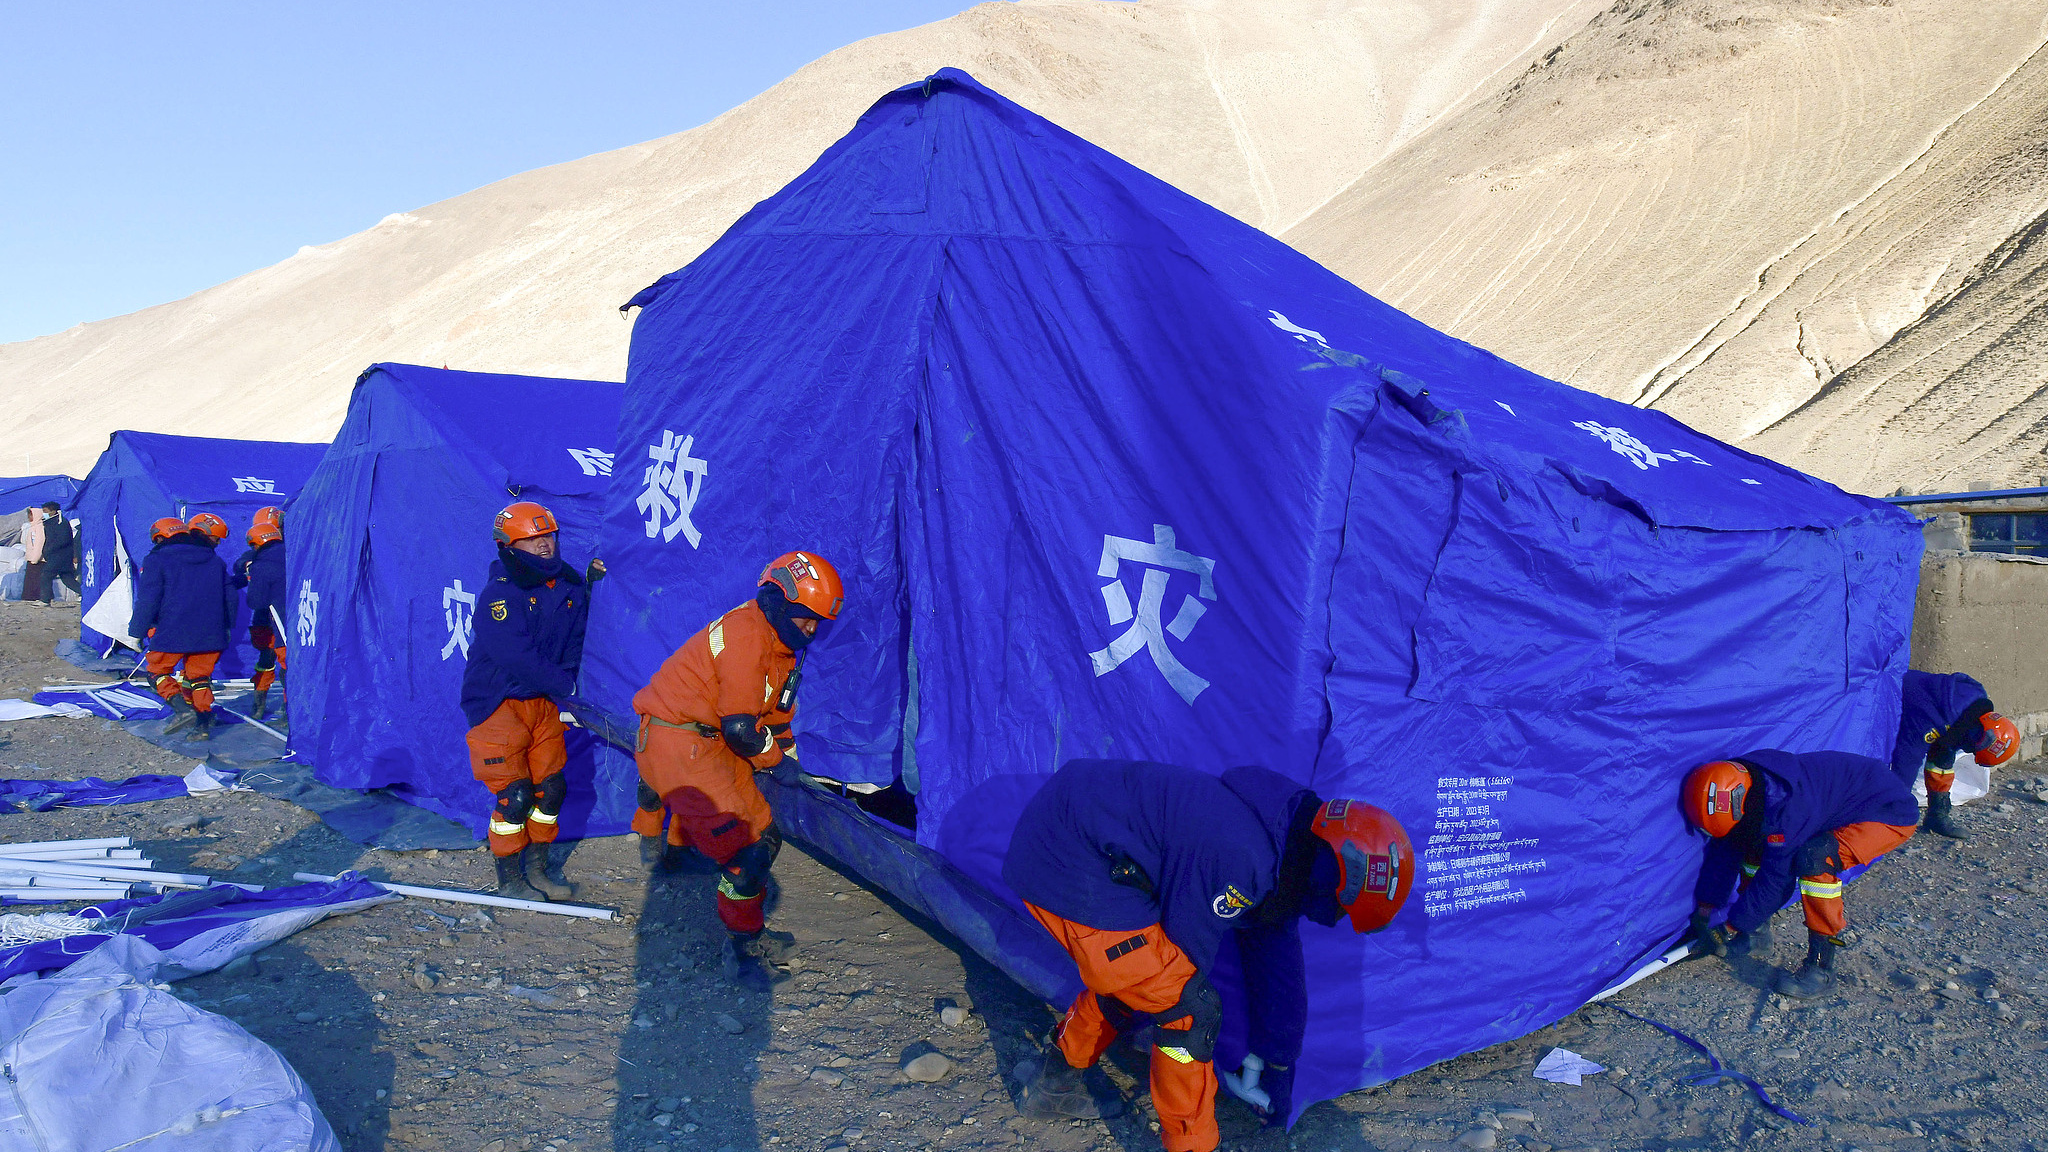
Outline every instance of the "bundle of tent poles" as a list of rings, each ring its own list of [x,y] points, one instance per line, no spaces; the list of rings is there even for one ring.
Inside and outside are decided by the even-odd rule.
[[[0,845],[0,895],[25,900],[105,900],[182,888],[205,888],[216,882],[209,876],[156,870],[153,861],[131,846],[130,837],[113,837]]]

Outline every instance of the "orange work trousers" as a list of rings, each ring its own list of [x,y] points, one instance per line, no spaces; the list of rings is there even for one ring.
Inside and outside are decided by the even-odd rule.
[[[1066,1012],[1058,1028],[1058,1045],[1070,1065],[1083,1069],[1096,1063],[1117,1035],[1118,1029],[1105,1014],[1099,998],[1108,998],[1138,1013],[1162,1012],[1179,1003],[1185,986],[1198,969],[1156,924],[1142,929],[1102,930],[1078,924],[1027,902],[1026,907],[1075,960],[1085,988]],[[1212,1062],[1182,1061],[1155,1044],[1150,1061],[1150,1090],[1160,1120],[1162,1142],[1167,1152],[1212,1152],[1221,1140],[1213,1109],[1218,1084]],[[1171,1039],[1174,1029],[1159,1029],[1160,1039]]]
[[[642,714],[636,749],[636,761],[642,781],[661,799],[669,817],[668,842],[678,845],[688,843],[724,868],[743,849],[756,842],[772,821],[772,810],[753,778],[754,767],[727,747],[722,738]],[[717,900],[718,919],[730,932],[756,934],[764,929],[764,898],[761,892],[746,898],[735,891],[729,877],[722,875]],[[648,825],[636,814],[636,831]]]
[[[211,685],[211,676],[221,652],[180,653],[151,651],[147,655],[146,667],[154,677],[154,687],[158,695],[166,700],[182,696],[197,712],[209,712],[215,700]],[[177,670],[182,662],[182,672]]]
[[[1874,822],[1861,822],[1834,830],[1843,869],[1870,864],[1887,852],[1906,842],[1916,831],[1916,825],[1895,826]],[[1837,873],[1827,872],[1799,878],[1799,887],[1806,924],[1810,931],[1836,937],[1848,927],[1842,897],[1843,886]]]
[[[1952,790],[1956,773],[1953,768],[1938,768],[1930,761],[1923,766],[1923,779],[1926,791],[1930,796],[1946,794]]]
[[[522,850],[530,843],[553,843],[558,830],[559,800],[553,802],[554,811],[542,811],[545,800],[528,800],[525,804],[508,802],[503,794],[517,782],[529,782],[537,790],[563,771],[566,763],[565,731],[557,704],[545,697],[526,700],[505,699],[483,723],[472,728],[466,736],[473,776],[499,798],[490,818],[488,839],[493,855],[506,857]]]
[[[252,625],[249,630],[249,641],[259,654],[257,664],[252,676],[252,687],[259,692],[266,690],[274,683],[277,671],[286,669],[286,647],[269,626]]]

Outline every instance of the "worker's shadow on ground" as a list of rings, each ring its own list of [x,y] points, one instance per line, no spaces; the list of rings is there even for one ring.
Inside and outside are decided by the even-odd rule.
[[[764,1147],[772,1133],[759,1130],[753,1107],[753,1085],[772,1032],[770,995],[726,980],[719,959],[724,933],[715,914],[717,869],[707,858],[685,850],[651,878],[636,929],[633,1012],[617,1056],[618,1103],[612,1118],[613,1148],[638,1152],[650,1145],[680,1137],[679,1146],[746,1149]]]
[[[367,989],[359,985],[356,971],[328,966],[310,958],[293,937],[263,949],[256,973],[209,973],[181,983],[192,1001],[241,1022],[259,1039],[275,1048],[303,1078],[346,1152],[384,1152],[388,1142],[395,1062]],[[317,861],[330,867],[339,861],[331,833],[315,822],[292,837],[265,850],[265,856],[287,861]],[[204,835],[165,843],[167,860],[187,859],[198,849],[211,846],[213,838]],[[309,1012],[318,1014],[313,1021],[299,1021],[298,1015]]]

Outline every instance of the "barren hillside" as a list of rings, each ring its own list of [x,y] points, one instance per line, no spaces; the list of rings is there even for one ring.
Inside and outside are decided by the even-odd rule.
[[[1283,237],[1356,282],[1427,321],[1562,381],[1670,412],[1708,431],[1862,491],[1962,487],[1969,481],[2040,483],[2048,374],[2042,222],[2048,207],[2048,52],[2048,4],[2040,0],[1621,0],[1559,43],[1492,95],[1442,119]]]
[[[365,231],[172,303],[0,348],[0,382],[14,418],[0,425],[0,457],[11,468],[84,474],[114,428],[320,441],[338,427],[354,376],[369,363],[389,359],[483,370],[620,379],[630,329],[615,309],[637,289],[692,259],[740,214],[802,170],[884,90],[954,65],[1106,148],[1252,223],[1277,232],[1301,218],[1460,101],[1489,92],[1599,9],[1598,0],[1144,0],[1139,4],[1032,0],[984,4],[944,22],[857,43],[827,56],[713,122],[668,138],[520,175],[442,203],[395,214]]]

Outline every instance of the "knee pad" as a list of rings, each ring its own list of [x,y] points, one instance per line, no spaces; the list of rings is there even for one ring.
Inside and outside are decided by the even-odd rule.
[[[1110,1027],[1120,1034],[1132,1031],[1139,1023],[1143,1015],[1111,995],[1097,993],[1096,1000],[1098,1009]]]
[[[721,736],[732,751],[742,757],[749,758],[759,755],[766,750],[770,742],[768,734],[759,728],[757,717],[745,713],[720,717]]]
[[[522,779],[514,782],[496,793],[496,814],[498,821],[505,824],[523,826],[533,809],[537,797],[532,781]]]
[[[565,774],[558,772],[541,782],[536,789],[535,809],[540,813],[550,816],[558,815],[566,797],[567,783]]]
[[[638,809],[642,811],[658,811],[664,806],[661,796],[652,789],[643,779],[638,785],[636,800]]]
[[[779,852],[783,840],[778,830],[772,822],[756,840],[733,855],[724,868],[728,883],[720,885],[736,899],[750,899],[762,893],[773,862]]]
[[[1184,986],[1179,1000],[1170,1008],[1152,1015],[1152,1020],[1166,1034],[1161,1038],[1182,1041],[1180,1045],[1168,1045],[1169,1050],[1176,1050],[1195,1062],[1207,1063],[1213,1059],[1215,1043],[1219,1033],[1222,1016],[1220,997],[1204,976],[1197,972]],[[1184,1038],[1172,1034],[1182,1028],[1186,1030]]]
[[[1827,831],[1811,837],[1799,846],[1795,859],[1795,873],[1801,877],[1827,874],[1839,874],[1843,869],[1838,842],[1833,831]]]

